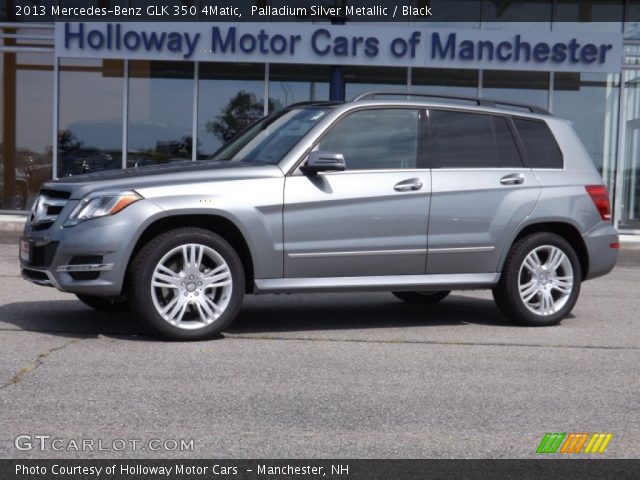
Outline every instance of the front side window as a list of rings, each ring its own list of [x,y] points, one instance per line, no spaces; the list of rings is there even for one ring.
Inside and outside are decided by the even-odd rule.
[[[419,110],[407,109],[368,109],[354,112],[338,122],[318,144],[320,150],[343,154],[347,170],[360,170],[416,168],[419,124]]]
[[[430,110],[429,115],[429,157],[432,168],[489,168],[522,167],[521,159],[507,120],[503,117],[493,115],[441,110]]]

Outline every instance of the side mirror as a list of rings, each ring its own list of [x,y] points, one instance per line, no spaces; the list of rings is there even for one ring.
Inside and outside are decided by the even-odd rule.
[[[342,171],[346,170],[346,165],[343,154],[316,150],[310,153],[308,159],[301,167],[302,172],[308,175],[315,175],[320,172],[331,171]]]

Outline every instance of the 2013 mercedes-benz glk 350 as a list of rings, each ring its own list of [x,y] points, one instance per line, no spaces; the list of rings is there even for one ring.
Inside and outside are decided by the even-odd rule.
[[[539,109],[478,99],[452,102],[444,98],[369,93],[347,103],[311,102],[294,105],[255,122],[224,146],[209,160],[80,175],[49,182],[42,187],[20,241],[20,260],[24,279],[76,294],[82,302],[101,310],[131,309],[161,336],[173,339],[204,339],[226,328],[236,316],[245,294],[373,290],[389,291],[404,301],[426,304],[437,302],[455,289],[492,289],[498,307],[511,321],[528,325],[552,325],[566,317],[575,305],[582,282],[608,273],[617,261],[618,236],[610,221],[609,193],[570,123]]]

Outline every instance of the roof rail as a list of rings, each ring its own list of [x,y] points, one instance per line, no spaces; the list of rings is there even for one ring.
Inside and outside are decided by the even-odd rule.
[[[320,106],[327,106],[340,104],[344,102],[337,101],[315,100],[309,100],[305,101],[298,102],[288,105],[284,108],[288,109],[295,108],[303,106],[311,106],[315,105]]]
[[[408,92],[395,92],[371,91],[360,94],[352,100],[354,101],[375,99],[378,96],[388,96],[423,97],[441,99],[451,99],[468,101],[473,102],[479,106],[495,108],[501,108],[501,106],[516,107],[527,109],[532,113],[547,115],[552,115],[549,111],[543,108],[533,105],[513,102],[466,96],[461,96],[441,94],[418,93]]]

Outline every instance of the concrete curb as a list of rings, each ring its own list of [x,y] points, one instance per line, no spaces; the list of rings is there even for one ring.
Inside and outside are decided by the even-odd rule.
[[[26,214],[22,215],[17,214],[13,215],[7,215],[0,215],[0,232],[16,232],[18,233],[22,232],[27,216]]]

